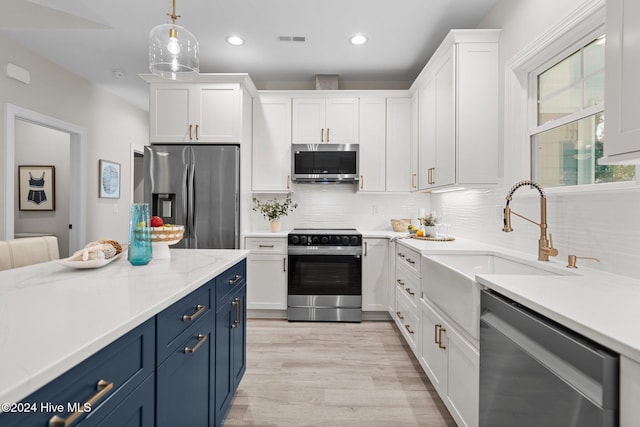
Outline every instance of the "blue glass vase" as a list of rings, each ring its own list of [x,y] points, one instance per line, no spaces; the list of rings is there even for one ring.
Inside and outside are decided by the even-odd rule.
[[[144,265],[148,264],[152,257],[152,249],[150,227],[149,205],[145,203],[140,204],[136,203],[131,205],[129,235],[128,260],[133,265]]]

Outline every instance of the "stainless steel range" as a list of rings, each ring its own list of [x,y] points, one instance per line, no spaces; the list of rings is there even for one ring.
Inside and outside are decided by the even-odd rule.
[[[288,236],[288,257],[289,261],[288,284],[288,321],[319,321],[360,322],[362,310],[362,235],[354,229],[293,229]]]

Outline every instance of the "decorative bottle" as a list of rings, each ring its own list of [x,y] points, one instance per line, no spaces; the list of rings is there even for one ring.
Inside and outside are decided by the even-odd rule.
[[[152,257],[152,249],[150,227],[149,205],[146,203],[135,203],[131,205],[129,235],[128,260],[133,265],[144,265],[148,264]]]

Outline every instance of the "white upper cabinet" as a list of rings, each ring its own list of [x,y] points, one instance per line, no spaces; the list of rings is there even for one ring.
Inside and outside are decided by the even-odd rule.
[[[606,112],[606,142],[604,146],[604,157],[600,160],[600,164],[619,163],[640,163],[640,101],[638,76],[640,76],[640,29],[640,3],[636,0],[606,0],[606,48],[605,98]]]
[[[409,98],[387,98],[386,137],[386,192],[404,192],[412,190],[412,177],[413,171],[410,165],[412,160],[411,120],[412,108],[412,100]]]
[[[150,120],[149,137],[150,143],[241,143],[251,137],[250,119],[252,98],[258,93],[248,74],[203,74],[197,75],[194,81],[188,83],[168,81],[151,74],[144,74],[140,76],[150,84],[150,103],[149,114]]]
[[[457,185],[490,184],[497,182],[498,172],[498,46],[499,30],[451,30],[412,87],[412,93],[419,93],[418,121],[419,159],[418,186],[421,191]]]
[[[360,178],[358,186],[360,192],[365,192],[369,191],[378,192],[385,192],[385,130],[386,104],[384,96],[375,98],[360,98],[360,134],[359,155],[359,168]]]
[[[178,143],[239,142],[241,126],[241,100],[239,84],[186,84],[162,83],[151,85],[150,100],[150,141],[164,143]]]
[[[325,143],[348,144],[358,143],[358,98],[313,98],[293,98],[293,143],[312,144]]]
[[[291,97],[270,97],[264,95],[254,100],[253,111],[252,171],[252,192],[287,192],[291,190]]]
[[[420,161],[419,152],[419,108],[420,96],[418,92],[415,92],[411,98],[410,137],[410,180],[411,178],[410,190],[413,191],[418,190],[419,159]]]

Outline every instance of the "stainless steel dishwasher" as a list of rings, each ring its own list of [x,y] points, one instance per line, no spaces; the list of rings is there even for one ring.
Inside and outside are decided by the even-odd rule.
[[[480,341],[480,404],[479,427],[531,427],[535,426],[554,427],[614,427],[618,425],[619,355],[537,313],[532,311],[493,291],[483,290],[481,294]]]

